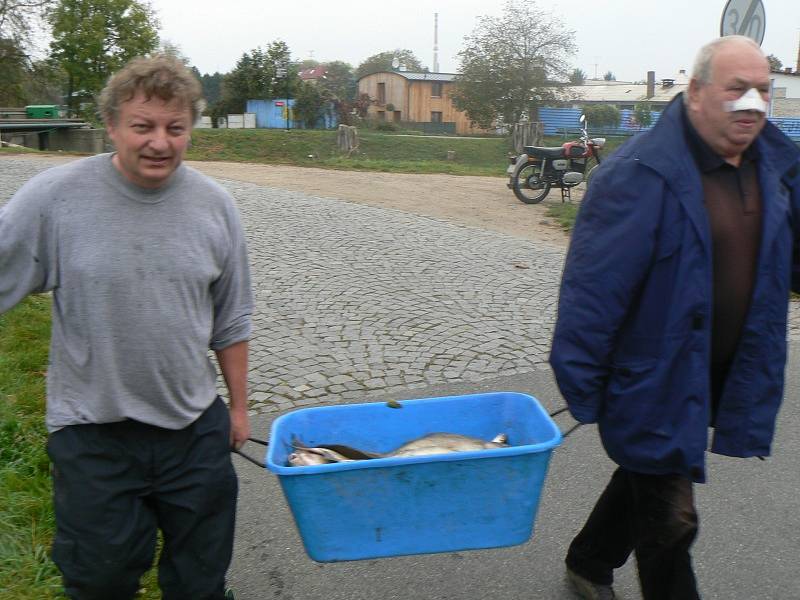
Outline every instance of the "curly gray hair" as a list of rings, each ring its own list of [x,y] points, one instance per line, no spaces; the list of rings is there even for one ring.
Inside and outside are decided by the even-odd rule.
[[[99,98],[99,111],[105,125],[114,124],[119,112],[119,108],[122,103],[130,100],[140,91],[149,99],[155,96],[167,102],[176,99],[190,108],[193,123],[197,121],[205,106],[200,83],[194,75],[181,61],[166,55],[155,55],[148,57],[139,57],[132,60],[109,79]]]

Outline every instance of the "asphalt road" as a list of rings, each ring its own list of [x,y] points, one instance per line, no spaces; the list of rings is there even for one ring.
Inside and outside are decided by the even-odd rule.
[[[584,521],[614,468],[603,452],[594,426],[581,426],[554,451],[532,537],[528,543],[508,548],[335,563],[316,563],[306,556],[276,476],[235,456],[241,484],[235,555],[229,579],[242,599],[326,600],[476,600],[488,598],[507,598],[516,600],[575,599],[564,579],[563,558],[569,542]],[[798,466],[800,411],[798,406],[800,354],[794,350],[790,356],[786,402],[781,414],[772,457],[763,462],[708,455],[709,483],[696,486],[696,501],[700,517],[700,533],[694,548],[694,562],[703,599],[725,600],[797,600],[800,596],[800,470]],[[562,402],[549,373],[541,372],[474,383],[439,386],[390,396],[403,399],[503,390],[519,391],[533,394],[550,410],[560,407]],[[620,598],[627,600],[640,598],[633,558],[616,575],[615,588]],[[254,417],[255,430],[266,437],[272,416]],[[555,417],[563,431],[574,423],[566,414]],[[385,400],[391,397],[376,394],[368,400]],[[335,502],[335,498],[320,498],[319,502]],[[250,444],[253,453],[260,448]]]

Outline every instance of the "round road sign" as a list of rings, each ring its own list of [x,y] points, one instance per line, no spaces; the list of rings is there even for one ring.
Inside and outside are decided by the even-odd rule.
[[[765,11],[761,0],[728,0],[722,15],[720,30],[720,36],[735,35],[743,35],[749,37],[761,46],[765,30]]]

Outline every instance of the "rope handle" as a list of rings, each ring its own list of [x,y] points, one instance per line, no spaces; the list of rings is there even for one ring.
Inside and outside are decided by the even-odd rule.
[[[579,422],[578,422],[569,429],[564,433],[562,435],[563,439],[567,437],[577,429],[584,424]],[[548,414],[551,418],[556,416],[567,411],[568,411],[568,407],[566,406]]]
[[[252,463],[261,468],[265,468],[265,464],[261,461],[258,460],[236,448],[231,448],[231,452],[237,454]],[[269,445],[268,441],[255,438],[249,436],[248,441],[249,441],[265,446]]]

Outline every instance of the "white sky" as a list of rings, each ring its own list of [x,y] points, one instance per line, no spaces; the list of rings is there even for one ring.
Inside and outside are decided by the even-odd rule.
[[[473,31],[480,15],[501,15],[504,0],[400,0],[394,3],[377,0],[228,0],[224,2],[204,0],[150,0],[161,22],[161,38],[176,44],[202,73],[228,72],[243,53],[281,38],[288,44],[294,60],[313,58],[319,61],[342,60],[356,66],[368,56],[397,48],[410,48],[425,66],[433,67],[434,12],[439,14],[439,63],[441,72],[456,72],[458,65],[457,52],[463,48],[463,37]],[[547,7],[575,32],[580,51],[573,57],[573,65],[584,70],[589,77],[601,76],[610,69],[619,80],[643,80],[648,70],[656,70],[656,78],[672,77],[680,69],[690,71],[697,48],[719,35],[721,16],[727,0],[574,0],[560,3],[539,1],[539,7]],[[796,67],[800,37],[800,0],[763,0],[766,17],[766,31],[762,48],[792,68]]]

